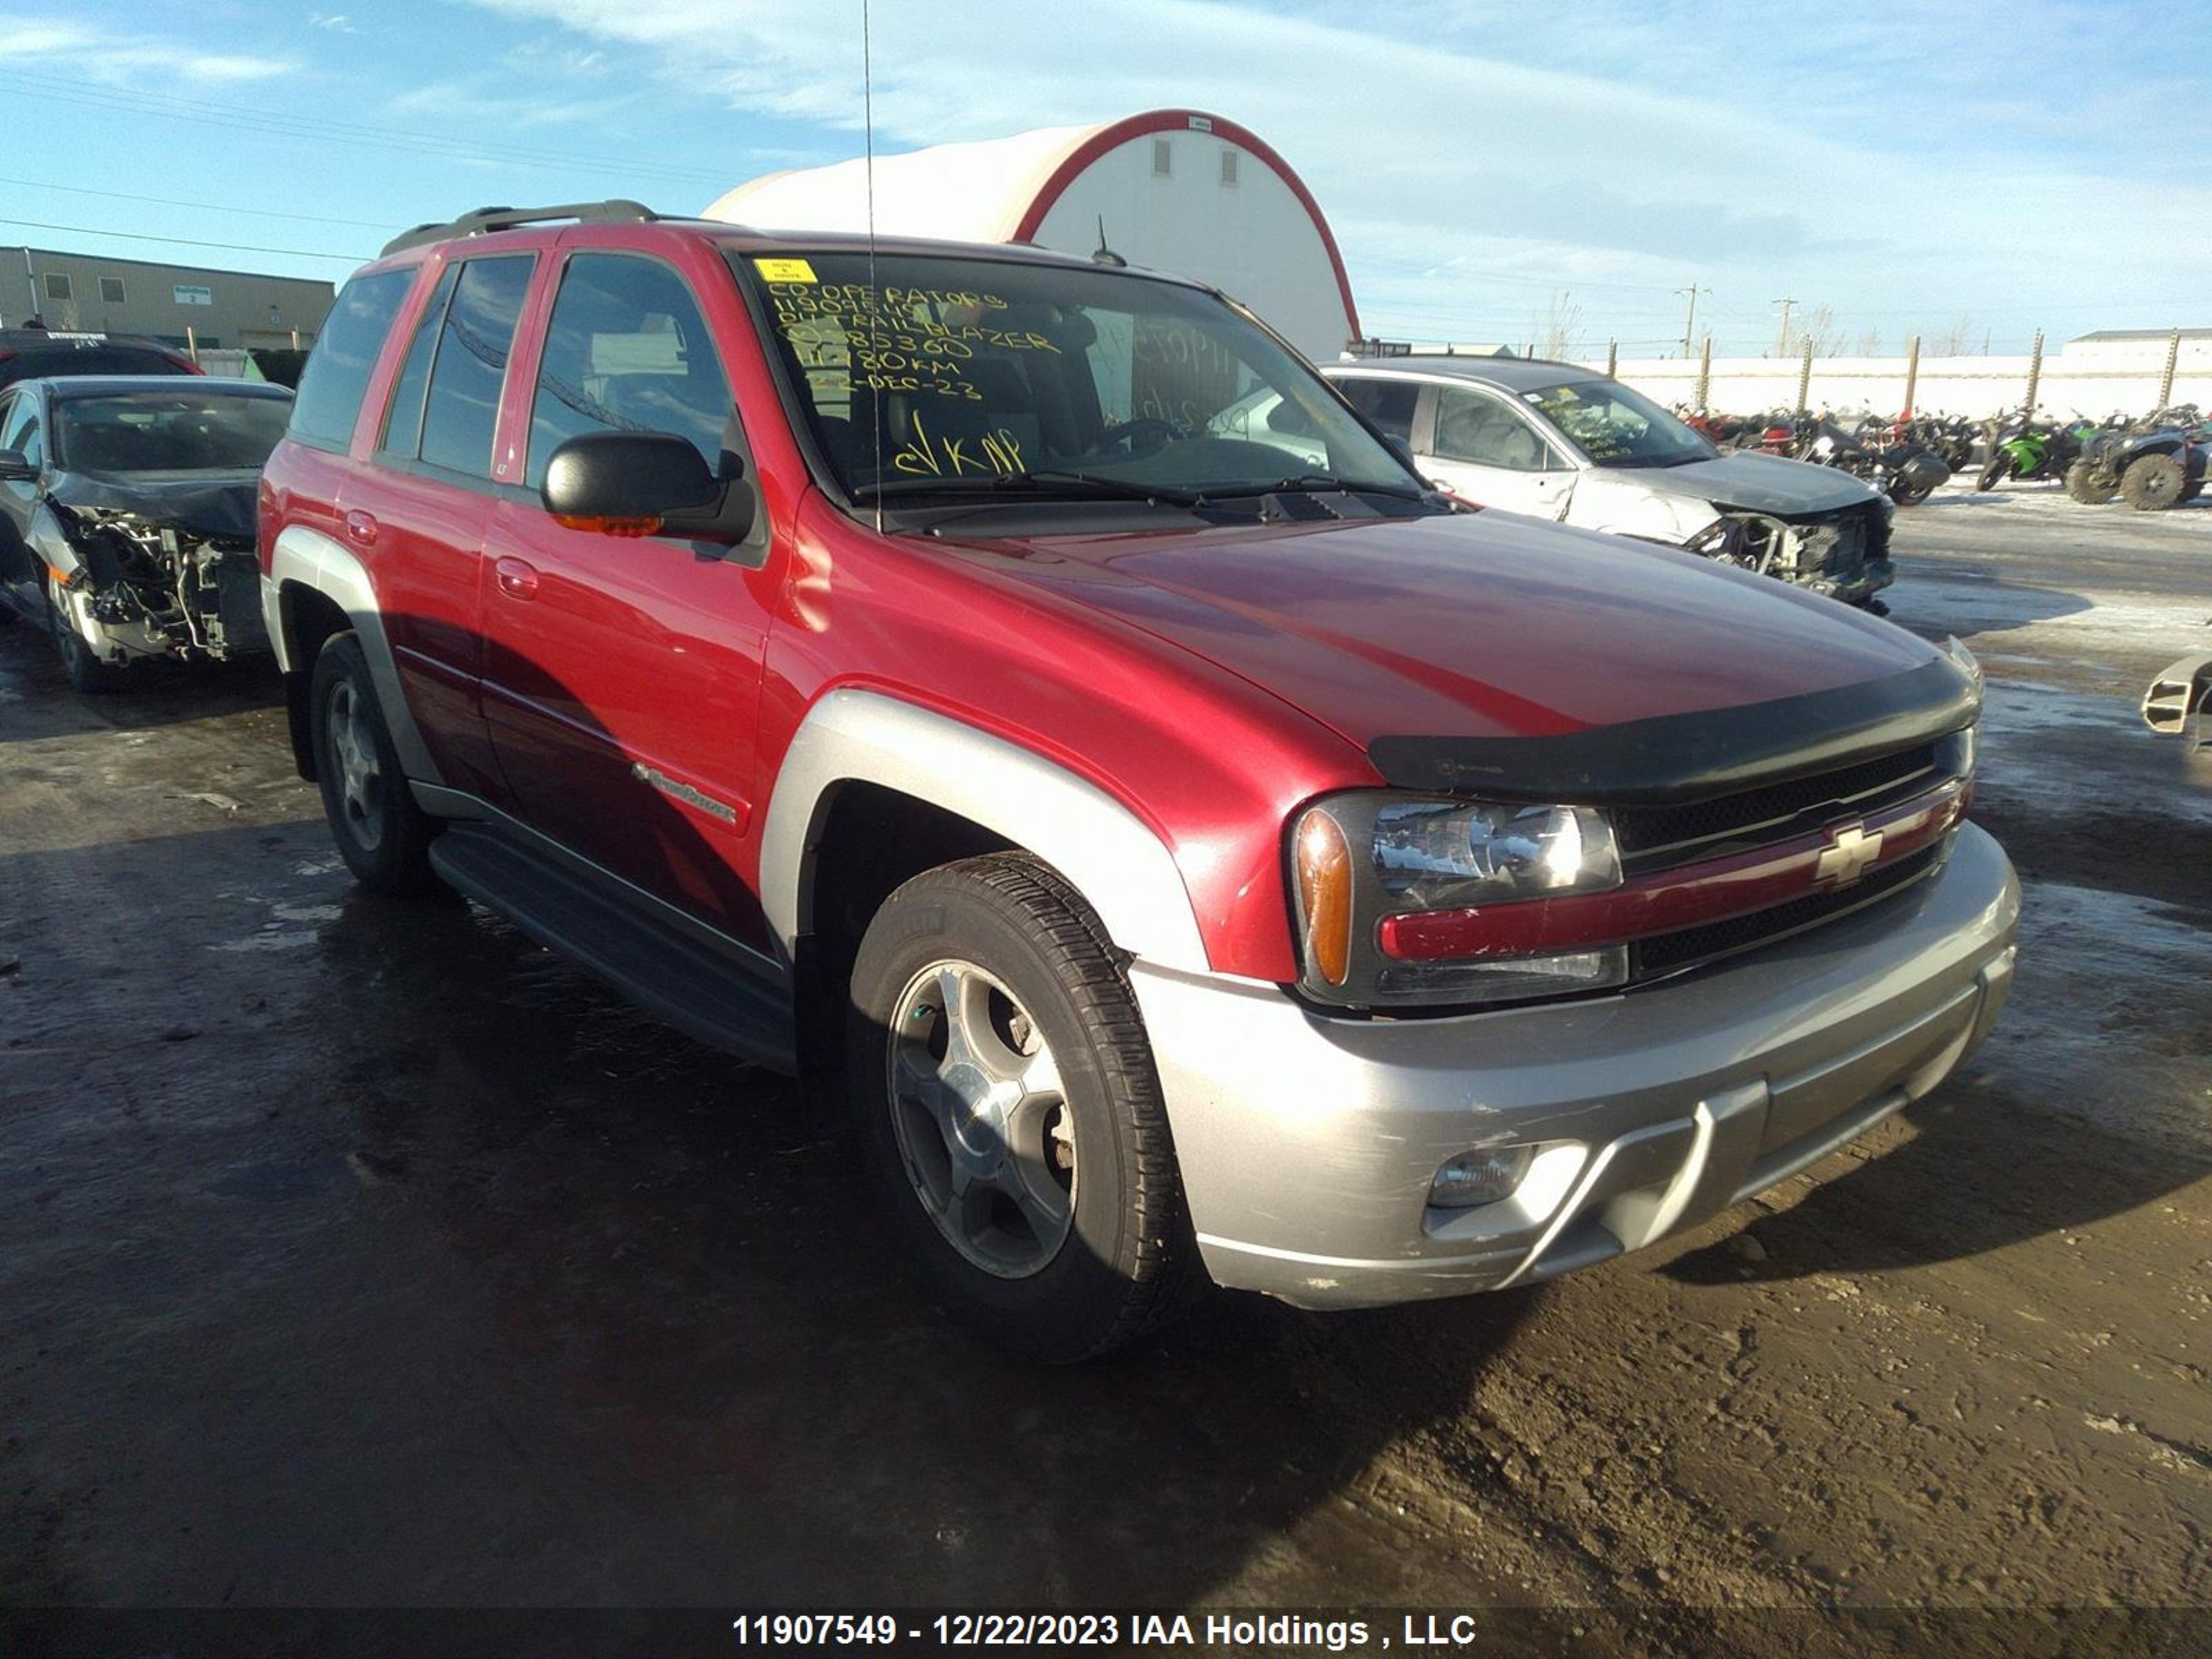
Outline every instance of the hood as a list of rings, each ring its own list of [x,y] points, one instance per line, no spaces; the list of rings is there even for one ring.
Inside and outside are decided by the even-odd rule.
[[[129,474],[61,471],[50,476],[46,492],[48,499],[64,508],[131,515],[153,526],[167,526],[204,538],[253,540],[256,532],[257,470]]]
[[[1689,497],[1722,506],[1783,516],[1827,512],[1875,500],[1878,494],[1865,483],[1838,469],[1753,452],[1735,452],[1675,467],[1603,469],[1605,475],[1672,495]]]
[[[1780,583],[1654,545],[1489,513],[1316,525],[1232,527],[1199,532],[975,542],[964,550],[1006,574],[1144,629],[1258,684],[1376,757],[1378,739],[1558,739],[1595,729],[1791,701],[1800,724],[1828,692],[1910,678],[1949,696],[1966,678],[1937,649],[1902,629]]]

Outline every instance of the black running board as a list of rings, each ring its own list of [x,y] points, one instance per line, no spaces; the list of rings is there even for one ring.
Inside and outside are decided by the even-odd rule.
[[[447,884],[595,974],[651,1014],[702,1042],[789,1075],[796,1071],[794,1014],[789,991],[731,956],[642,911],[605,886],[489,825],[456,823],[430,845],[430,862]]]

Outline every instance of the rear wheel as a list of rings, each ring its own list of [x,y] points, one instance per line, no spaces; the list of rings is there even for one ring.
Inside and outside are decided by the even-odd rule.
[[[2140,457],[2130,465],[2120,480],[2120,492],[2130,506],[2139,511],[2160,510],[2175,505],[2187,483],[2186,472],[2180,458],[2171,454],[2151,454]]]
[[[2088,505],[2100,505],[2111,501],[2118,489],[2118,479],[2107,471],[2087,460],[2077,460],[2069,465],[2063,477],[2063,486],[2069,496],[2078,502]]]
[[[441,886],[428,860],[428,846],[442,825],[416,805],[404,776],[372,681],[365,654],[355,634],[343,631],[327,640],[315,663],[310,696],[311,733],[316,772],[329,823],[339,853],[358,882],[374,890],[405,896],[433,892]]]
[[[1095,915],[1054,871],[1024,854],[972,859],[921,874],[893,893],[870,923],[853,969],[844,1075],[866,1170],[903,1247],[951,1311],[1003,1344],[1049,1362],[1073,1362],[1121,1347],[1166,1322],[1200,1282],[1161,1092],[1140,1015],[1122,968]]]

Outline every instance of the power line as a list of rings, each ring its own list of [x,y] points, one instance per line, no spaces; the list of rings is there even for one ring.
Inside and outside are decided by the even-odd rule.
[[[246,252],[331,259],[354,264],[362,264],[374,256],[252,245],[125,232],[96,228],[0,217],[0,224],[132,240],[155,242],[234,252]]]
[[[392,232],[401,228],[386,222],[369,222],[187,201],[49,183],[43,180],[0,178],[0,185],[4,185],[173,207],[307,222],[322,223]]]

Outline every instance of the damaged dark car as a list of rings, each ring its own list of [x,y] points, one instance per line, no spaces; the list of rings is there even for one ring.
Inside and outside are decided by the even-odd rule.
[[[223,661],[270,649],[259,604],[254,536],[258,476],[289,419],[291,392],[258,382],[196,377],[86,376],[24,380],[0,392],[0,620],[26,619],[51,630],[71,686],[86,692],[113,690],[146,660]]]

